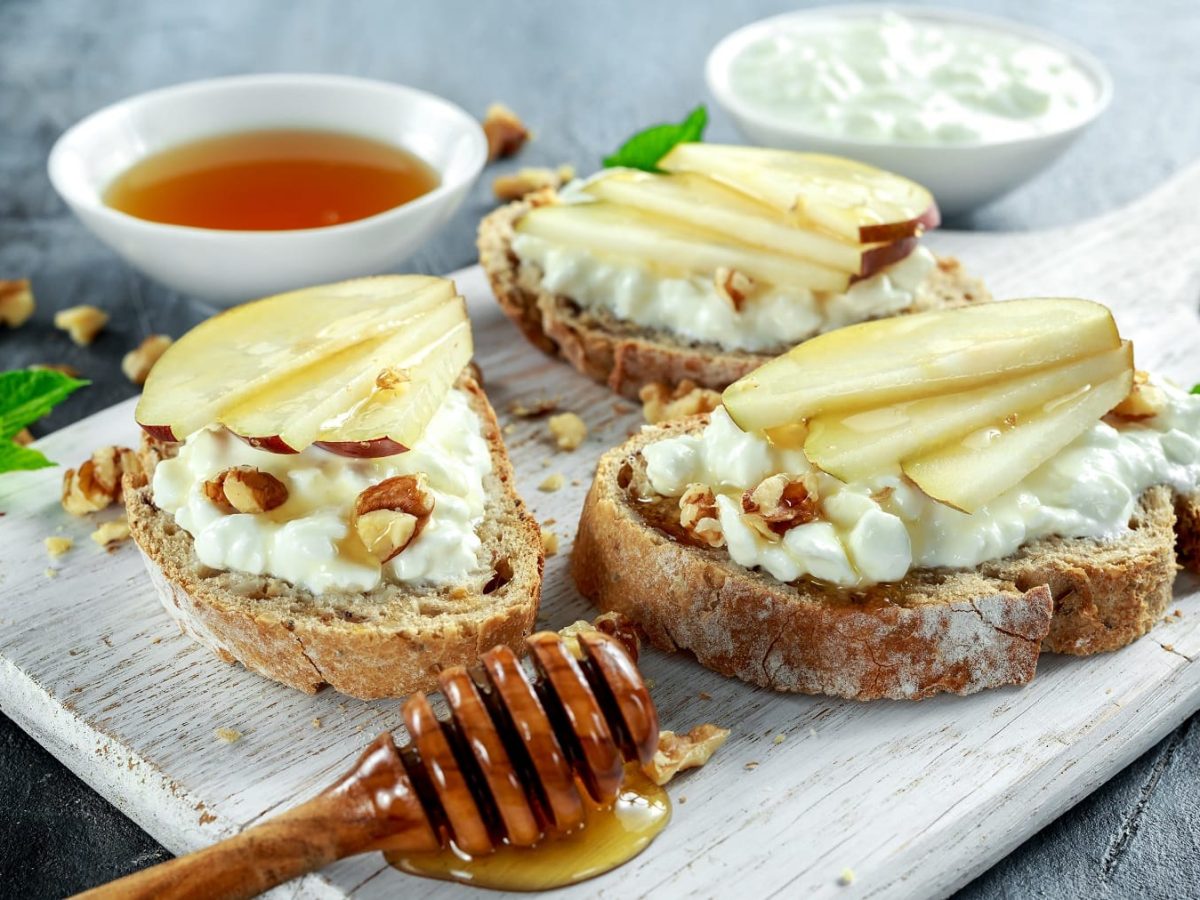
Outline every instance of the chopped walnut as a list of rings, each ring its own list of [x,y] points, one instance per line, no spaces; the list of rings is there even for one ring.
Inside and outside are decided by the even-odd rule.
[[[717,391],[701,387],[689,379],[684,379],[673,388],[661,382],[656,382],[643,386],[639,392],[639,397],[643,404],[643,414],[647,422],[652,424],[712,411],[721,405],[721,394]]]
[[[98,544],[105,547],[109,547],[127,540],[130,536],[130,530],[126,516],[121,517],[102,523],[91,535],[91,539]]]
[[[1112,410],[1112,414],[1123,418],[1136,419],[1152,417],[1162,412],[1167,403],[1165,394],[1158,386],[1150,382],[1148,372],[1137,370],[1134,374],[1133,383],[1129,394]]]
[[[577,449],[586,437],[588,430],[585,422],[576,413],[567,412],[550,417],[548,424],[549,430],[560,450],[571,451]]]
[[[61,502],[64,509],[74,515],[82,515],[104,509],[120,497],[122,476],[128,472],[136,478],[144,477],[141,464],[136,453],[128,448],[106,446],[95,451],[90,459],[84,462],[78,470],[69,469],[64,472],[62,487]]]
[[[681,527],[697,540],[714,548],[724,546],[725,538],[720,526],[715,496],[711,488],[702,484],[689,484],[679,501]]]
[[[275,509],[287,501],[289,494],[286,486],[275,476],[250,466],[237,466],[222,471],[214,478],[204,483],[203,488],[205,495],[213,504],[226,513],[260,514]]]
[[[530,137],[530,133],[516,113],[503,104],[493,103],[486,111],[482,125],[487,141],[489,162],[516,154]]]
[[[123,372],[130,381],[138,386],[144,384],[152,369],[159,359],[172,343],[172,339],[165,335],[150,335],[136,348],[128,352],[123,358],[121,366]]]
[[[580,619],[557,631],[571,653],[578,659],[582,659],[584,654],[578,640],[579,634],[585,632],[597,632],[617,640],[636,664],[638,658],[641,642],[641,633],[636,625],[619,612],[610,611],[601,614],[591,622]]]
[[[645,768],[647,774],[657,785],[665,785],[680,771],[703,766],[730,735],[730,730],[711,724],[702,724],[681,736],[671,731],[660,731],[659,746],[652,760]]]
[[[53,558],[60,557],[72,549],[74,543],[72,539],[64,536],[49,536],[44,539],[44,544],[48,554]]]
[[[533,193],[549,189],[557,189],[575,177],[575,171],[572,166],[564,164],[555,169],[545,168],[522,168],[513,174],[501,175],[493,180],[493,191],[496,198],[505,202],[519,200]]]
[[[83,305],[62,310],[54,315],[54,327],[67,332],[74,343],[80,346],[90,345],[109,320],[108,314],[93,306]]]
[[[0,280],[0,322],[11,328],[17,328],[23,325],[33,314],[36,306],[29,279]]]
[[[557,410],[559,401],[558,397],[547,398],[543,397],[528,401],[515,401],[509,404],[508,411],[511,415],[521,418],[535,418]]]
[[[544,555],[551,556],[558,554],[559,544],[559,539],[557,533],[550,529],[543,527],[540,532]]]
[[[753,489],[745,491],[742,498],[743,520],[750,527],[769,539],[774,539],[794,527],[813,521],[819,517],[820,505],[815,479],[810,473],[798,478],[785,474],[777,474],[766,479]]]
[[[737,270],[719,266],[714,273],[714,284],[718,296],[730,304],[736,313],[741,311],[746,301],[754,292],[756,285],[755,281],[749,276]]]
[[[435,503],[433,495],[429,492],[424,474],[394,476],[364,490],[357,498],[352,518],[352,527],[369,553],[382,564],[394,558],[417,538],[432,514]]]

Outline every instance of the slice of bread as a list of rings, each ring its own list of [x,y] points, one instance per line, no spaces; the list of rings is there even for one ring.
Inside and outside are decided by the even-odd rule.
[[[1196,569],[1200,500],[1195,496],[1175,499],[1170,488],[1154,487],[1145,492],[1130,524],[1132,531],[1117,541],[1049,538],[1030,543],[1009,558],[987,563],[974,570],[927,569],[911,571],[903,581],[853,592],[808,581],[784,583],[734,563],[725,551],[689,542],[678,526],[678,502],[650,503],[632,498],[628,488],[644,473],[643,446],[675,434],[701,431],[707,415],[649,428],[603,456],[585,504],[570,565],[578,589],[601,610],[620,612],[637,622],[659,649],[691,651],[705,667],[772,689],[860,699],[920,699],[942,692],[966,693],[1032,680],[1041,650],[1085,655],[1123,646],[1146,632],[1165,613],[1176,573],[1176,528],[1180,533],[1181,558]]]
[[[475,380],[464,375],[458,386],[469,392],[491,449],[493,468],[485,480],[486,512],[479,531],[491,570],[474,583],[438,588],[384,584],[365,594],[329,592],[317,595],[278,578],[210,569],[195,556],[192,537],[154,504],[149,484],[127,478],[124,489],[129,524],[162,602],[183,631],[230,663],[235,662],[309,694],[327,683],[339,692],[363,699],[400,696],[435,687],[438,673],[446,667],[473,663],[481,653],[501,643],[521,652],[537,613],[544,560],[539,528],[514,489],[514,476],[493,410]],[[151,445],[143,455],[147,476],[151,476],[158,449]]]
[[[663,330],[645,329],[607,314],[584,310],[569,298],[551,294],[542,287],[541,271],[534,265],[521,262],[512,250],[515,222],[533,206],[554,202],[554,193],[546,191],[497,209],[481,221],[478,234],[479,258],[499,305],[532,343],[547,354],[560,355],[583,374],[630,398],[636,398],[642,385],[658,382],[674,385],[687,378],[701,386],[720,390],[778,354],[726,350],[714,344],[691,341]],[[991,299],[981,282],[967,275],[955,259],[940,259],[919,302],[904,311],[911,312],[964,305]],[[777,348],[780,353],[790,345]]]

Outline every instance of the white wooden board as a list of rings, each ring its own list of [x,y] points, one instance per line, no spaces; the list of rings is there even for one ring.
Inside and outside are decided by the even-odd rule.
[[[1046,657],[1033,684],[962,698],[864,704],[772,693],[719,677],[684,658],[648,652],[644,662],[665,726],[678,729],[709,720],[730,726],[734,736],[709,766],[674,782],[675,819],[653,846],[633,863],[562,894],[613,897],[701,895],[883,897],[945,895],[984,869],[1123,767],[1200,706],[1200,582],[1183,577],[1175,601],[1182,612],[1124,651],[1088,659]],[[311,795],[347,766],[376,732],[401,728],[397,702],[359,702],[328,691],[310,698],[220,662],[182,636],[161,609],[132,545],[108,555],[87,539],[94,523],[71,519],[57,506],[58,469],[0,478],[0,707],[78,774],[174,852],[195,850]],[[998,297],[1067,294],[1100,299],[1115,308],[1122,332],[1136,340],[1138,363],[1189,384],[1200,379],[1200,216],[1200,167],[1193,167],[1132,207],[1071,228],[1027,234],[935,234],[931,242],[985,277]],[[638,411],[530,348],[495,308],[479,270],[470,268],[454,275],[470,306],[489,394],[502,419],[510,401],[552,395],[585,418],[592,434],[576,454],[556,453],[541,421],[518,421],[510,441],[521,490],[540,519],[556,518],[563,551],[548,563],[541,622],[556,628],[589,612],[564,571],[574,524],[597,456],[639,424]],[[285,895],[317,897],[453,896],[462,888],[402,876],[371,855],[344,862],[288,888]],[[98,445],[133,442],[132,404],[126,402],[47,438],[40,445],[52,458],[74,465]],[[49,579],[42,538],[57,532],[77,542]],[[567,475],[568,488],[541,494],[536,487],[551,471]],[[216,728],[233,727],[246,736],[231,746],[214,738]],[[849,888],[837,882],[846,867],[857,875]]]

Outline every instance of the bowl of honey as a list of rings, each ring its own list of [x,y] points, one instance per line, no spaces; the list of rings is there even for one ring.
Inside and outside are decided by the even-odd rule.
[[[486,142],[479,123],[456,105],[424,91],[385,82],[343,76],[278,74],[230,77],[188,83],[135,96],[94,113],[65,132],[50,151],[48,174],[57,192],[91,232],[149,278],[220,306],[303,286],[392,270],[440,227],[460,205],[486,163]]]

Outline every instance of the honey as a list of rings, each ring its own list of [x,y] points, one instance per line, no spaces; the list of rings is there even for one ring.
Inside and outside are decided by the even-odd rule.
[[[667,792],[645,776],[635,764],[628,764],[618,799],[610,806],[602,808],[587,802],[583,826],[564,836],[547,838],[533,848],[516,848],[505,844],[489,855],[474,857],[453,846],[446,850],[433,853],[390,852],[385,854],[390,864],[409,874],[486,888],[511,891],[540,891],[574,884],[610,871],[640,854],[666,825],[672,813]]]
[[[278,129],[240,132],[198,140],[151,155],[117,177],[105,192],[104,202],[116,210],[148,221],[209,229],[270,231],[318,228],[355,221],[389,210],[430,192],[439,185],[439,175],[418,156],[393,145],[345,133],[313,130]]]

